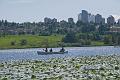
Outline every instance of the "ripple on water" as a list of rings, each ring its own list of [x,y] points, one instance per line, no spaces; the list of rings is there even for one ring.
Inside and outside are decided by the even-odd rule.
[[[67,47],[66,50],[70,52],[67,54],[60,54],[44,55],[38,55],[37,52],[38,50],[42,50],[44,48],[40,48],[26,49],[14,49],[4,50],[0,50],[0,60],[23,60],[29,59],[32,60],[30,59],[35,60],[45,60],[51,58],[56,58],[67,57],[65,56],[70,57],[82,56],[86,56],[101,55],[107,55],[116,54],[120,54],[120,48],[115,48],[112,46],[103,46],[99,47]],[[61,49],[59,48],[54,48],[54,51],[58,51]]]

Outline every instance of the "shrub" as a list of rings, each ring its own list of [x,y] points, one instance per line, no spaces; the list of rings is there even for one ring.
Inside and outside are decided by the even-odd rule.
[[[21,41],[20,39],[20,45],[26,45],[27,44],[27,40],[26,39],[22,39]]]
[[[11,44],[13,46],[17,43],[14,41],[12,41]]]

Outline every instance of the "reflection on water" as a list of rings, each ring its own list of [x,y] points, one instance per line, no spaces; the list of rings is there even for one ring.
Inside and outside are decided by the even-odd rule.
[[[32,59],[36,60],[40,59],[40,60],[52,58],[67,57],[83,56],[87,56],[98,55],[105,55],[116,54],[120,54],[120,46],[119,48],[115,48],[112,46],[105,46],[103,47],[76,47],[64,48],[69,52],[66,54],[60,54],[44,55],[38,55],[37,52],[38,50],[42,51],[44,49],[42,48],[26,49],[16,49],[4,50],[0,50],[0,60],[15,60]],[[59,48],[54,48],[53,51],[58,51],[61,49]]]

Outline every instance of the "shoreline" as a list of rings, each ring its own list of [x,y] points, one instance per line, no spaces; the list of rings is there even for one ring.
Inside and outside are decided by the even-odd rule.
[[[0,50],[5,50],[18,49],[28,49],[41,48],[46,48],[44,47],[26,47],[24,48],[0,48]],[[116,47],[112,45],[101,45],[99,46],[65,46],[65,48],[68,48],[71,47],[69,48],[74,47],[104,47],[111,46]],[[60,47],[47,47],[50,48],[62,48]]]

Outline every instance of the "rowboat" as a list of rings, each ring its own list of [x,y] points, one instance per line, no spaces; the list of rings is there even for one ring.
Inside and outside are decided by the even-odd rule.
[[[62,52],[47,52],[37,51],[38,55],[42,55],[55,54],[61,54],[68,53],[68,51]]]

